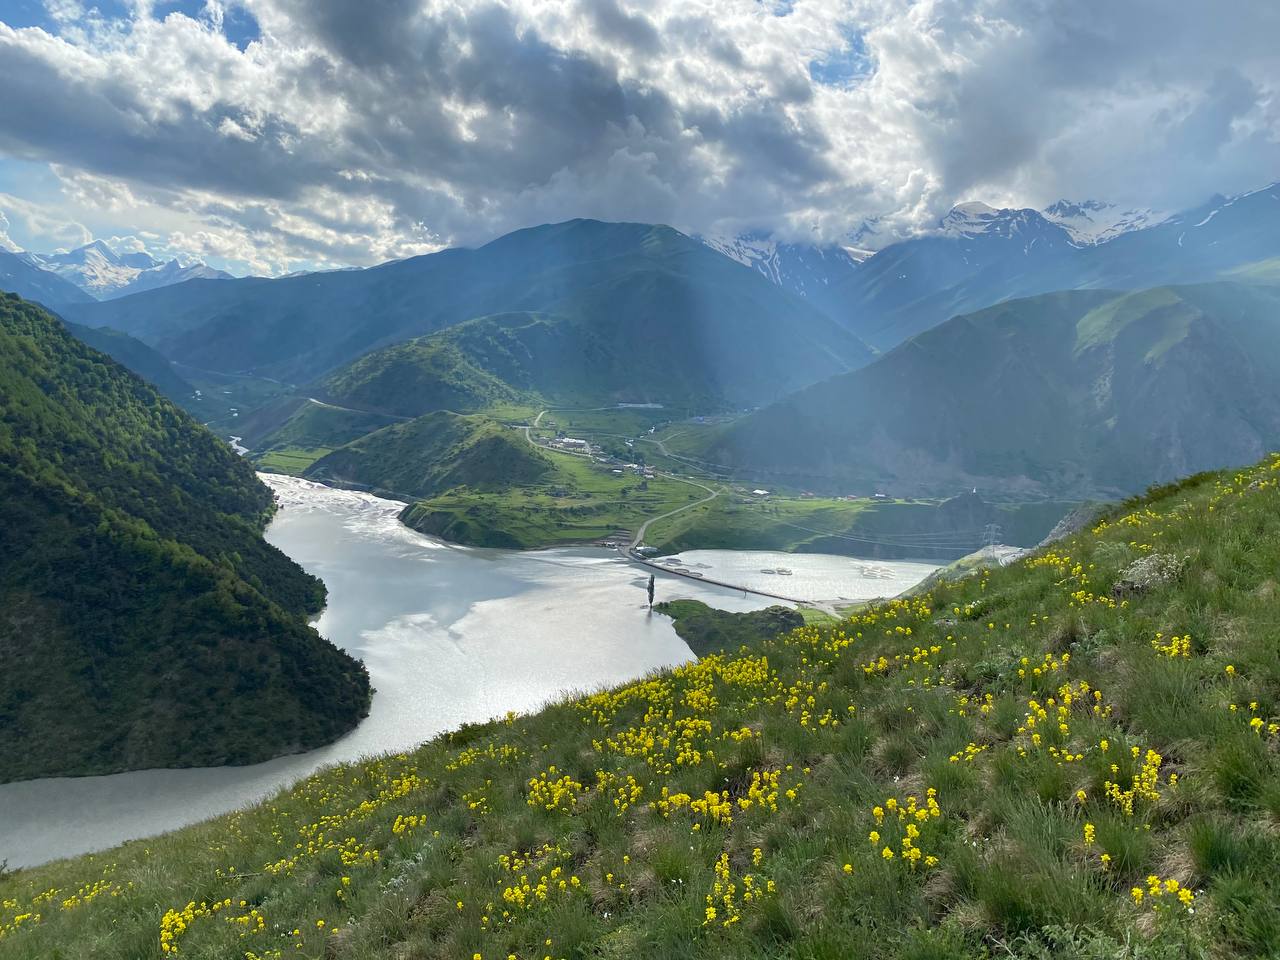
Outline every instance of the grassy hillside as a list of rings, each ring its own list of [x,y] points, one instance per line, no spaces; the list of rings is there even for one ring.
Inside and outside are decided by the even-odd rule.
[[[547,455],[553,469],[534,483],[501,485],[489,489],[457,488],[414,502],[402,515],[401,520],[419,531],[466,544],[524,549],[594,541],[612,537],[629,537],[647,520],[707,497],[707,491],[695,485],[659,476],[648,480],[631,473],[616,476],[608,466],[567,454]]]
[[[310,479],[356,485],[401,497],[426,498],[459,486],[480,490],[493,490],[539,482],[554,470],[549,457],[533,447],[519,431],[487,418],[441,411],[380,429],[338,449],[316,461],[303,474]]]
[[[612,467],[583,456],[545,451],[529,443],[522,431],[481,415],[463,415],[441,411],[387,427],[337,449],[312,463],[302,474],[311,479],[359,487],[413,502],[400,519],[419,531],[468,545],[519,548],[529,548],[597,540],[634,531],[646,520],[708,495],[698,486],[660,477],[646,480],[632,472],[615,474]]]
[[[677,633],[697,656],[704,657],[709,654],[735,650],[745,644],[758,645],[805,625],[805,616],[793,609],[782,606],[769,607],[763,610],[734,613],[716,610],[697,600],[675,600],[658,603],[654,609],[672,618]]]
[[[400,343],[368,354],[326,378],[321,385],[325,396],[337,402],[404,416],[416,416],[436,410],[447,410],[459,413],[474,413],[499,405],[531,402],[531,396],[483,368],[483,358],[470,357],[452,336],[445,333]],[[472,327],[475,321],[462,325]]]
[[[18,872],[0,881],[0,947],[7,957],[225,957],[389,958],[929,958],[1237,958],[1271,956],[1280,938],[1280,666],[1273,637],[1280,614],[1280,455],[1242,472],[1203,476],[1125,505],[1090,529],[1020,563],[873,608],[831,627],[812,626],[652,677],[441,737],[415,751],[324,771],[259,806],[103,854]]]
[[[826,487],[881,488],[895,494],[948,493],[960,486],[1030,495],[1106,499],[1217,464],[1251,462],[1280,440],[1280,286],[1219,283],[1116,294],[1104,291],[1071,291],[1018,300],[956,318],[902,345],[870,366],[817,385],[694,442],[697,456],[761,478]]]
[[[242,431],[242,442],[253,449],[252,460],[263,469],[300,474],[318,459],[343,445],[396,422],[396,418],[385,414],[336,406],[313,398],[292,396],[269,403],[239,420],[235,428]]]
[[[263,540],[261,533],[274,501],[244,461],[136,376],[72,337],[53,316],[7,294],[0,298],[0,527],[6,533],[0,559],[0,652],[5,663],[0,678],[0,779],[170,766],[250,762],[330,741],[355,724],[366,708],[369,684],[362,667],[321,638],[304,620],[323,605],[324,586]]]

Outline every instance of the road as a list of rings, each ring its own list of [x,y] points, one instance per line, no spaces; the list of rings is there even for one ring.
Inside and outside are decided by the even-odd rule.
[[[320,400],[314,397],[305,398],[311,403],[324,408],[367,415],[380,416],[400,421],[408,421],[414,418],[406,416],[383,413],[342,406]]]
[[[817,605],[813,601],[801,599],[745,587],[741,585],[693,575],[689,572],[670,568],[647,559],[637,552],[649,528],[652,524],[713,501],[720,495],[721,491],[690,479],[667,473],[658,473],[663,478],[695,486],[706,492],[707,496],[646,520],[639,527],[629,545],[618,544],[617,549],[621,558],[669,575],[683,577],[700,583],[709,584],[799,605]],[[541,410],[530,424],[522,428],[527,441],[541,450],[593,459],[589,454],[579,454],[569,451],[549,448],[534,441],[531,434],[532,429],[538,426],[546,410]]]
[[[665,473],[657,474],[665,478],[692,485],[706,491],[709,495],[702,499],[689,503],[663,514],[647,519],[638,529],[628,550],[635,551],[643,541],[646,533],[650,525],[657,521],[665,519],[714,500],[719,496],[720,491],[688,479]]]

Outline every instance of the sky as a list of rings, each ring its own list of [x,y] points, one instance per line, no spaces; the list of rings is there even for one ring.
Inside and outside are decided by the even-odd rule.
[[[609,0],[0,0],[0,245],[47,252],[103,237],[118,248],[197,258],[244,275],[367,264],[485,241],[519,227],[577,217],[658,222],[710,236],[763,231],[784,240],[878,244],[929,230],[955,202],[1042,207],[1062,197],[1173,211],[1280,180],[1280,3],[1269,0]]]

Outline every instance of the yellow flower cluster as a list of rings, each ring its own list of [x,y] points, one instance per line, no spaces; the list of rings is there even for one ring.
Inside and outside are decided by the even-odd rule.
[[[961,752],[953,754],[948,758],[951,763],[956,763],[962,761],[967,762],[971,762],[977,758],[981,753],[988,749],[988,745],[984,744],[980,745],[970,742]]]
[[[1160,655],[1171,658],[1189,658],[1191,654],[1191,638],[1189,634],[1181,636],[1174,635],[1166,641],[1163,633],[1157,633],[1151,643],[1152,648]]]
[[[509,909],[503,911],[502,918],[509,923],[513,917],[511,910],[526,912],[543,908],[558,897],[569,896],[583,888],[579,876],[566,873],[562,862],[569,860],[570,853],[557,845],[544,844],[540,849],[523,855],[516,851],[499,857],[498,865],[509,873],[518,874],[515,883],[504,885],[500,896]],[[529,867],[536,867],[540,871],[536,880],[531,880],[528,873],[522,872]]]
[[[884,837],[878,828],[869,831],[868,838],[873,847],[881,847],[880,854],[884,860],[889,861],[899,858],[915,869],[922,861],[925,867],[934,867],[938,862],[937,857],[922,850],[920,844],[923,829],[940,818],[942,811],[937,801],[937,788],[928,787],[923,804],[913,795],[907,796],[903,802],[894,797],[889,797],[882,806],[877,805],[871,811],[877,827],[895,833],[896,837]],[[898,847],[895,852],[894,844],[895,839]]]
[[[739,903],[738,885],[732,879],[728,853],[722,852],[714,865],[714,875],[711,890],[707,895],[703,926],[718,924],[725,929],[741,921],[743,908],[775,892],[776,888],[775,881],[768,879],[763,880],[754,874],[748,873],[741,878],[742,889]],[[762,858],[761,851],[757,847],[753,853],[753,863],[758,866]]]
[[[525,756],[525,752],[510,744],[498,744],[491,742],[484,748],[473,747],[464,749],[457,754],[454,759],[445,765],[445,769],[450,772],[455,772],[485,760],[491,760],[502,766],[508,766]]]
[[[1118,784],[1109,780],[1104,783],[1104,794],[1128,816],[1133,816],[1135,811],[1135,801],[1157,802],[1162,798],[1158,789],[1160,769],[1163,762],[1162,756],[1153,750],[1148,749],[1137,772],[1133,776],[1130,788],[1123,791]],[[1139,747],[1131,747],[1133,759],[1137,759],[1141,752]],[[1112,764],[1113,773],[1118,771],[1118,765]]]
[[[1142,906],[1144,902],[1154,910],[1158,911],[1174,905],[1189,912],[1196,898],[1195,893],[1172,878],[1163,879],[1153,874],[1146,877],[1146,889],[1140,886],[1134,886],[1129,893],[1135,906]]]
[[[1070,661],[1070,653],[1064,653],[1060,658],[1052,653],[1046,653],[1040,663],[1033,666],[1028,657],[1022,657],[1017,674],[1020,679],[1025,679],[1029,676],[1036,679],[1065,669]]]
[[[611,794],[613,804],[618,815],[622,815],[632,806],[642,799],[644,789],[632,775],[628,774],[624,778],[607,771],[597,771],[597,783],[596,788],[598,792]]]
[[[1029,735],[1030,746],[1035,749],[1048,745],[1048,752],[1060,764],[1076,762],[1083,759],[1084,755],[1059,748],[1067,745],[1071,732],[1070,722],[1074,710],[1086,708],[1094,718],[1110,717],[1111,709],[1104,701],[1101,691],[1095,690],[1084,680],[1059,685],[1055,696],[1050,696],[1043,705],[1035,699],[1027,700],[1028,710],[1021,725],[1016,730],[1017,736]],[[1019,755],[1025,755],[1026,747],[1019,747]]]
[[[394,835],[400,836],[411,832],[420,826],[425,826],[427,819],[426,814],[417,814],[413,815],[397,815],[391,829]]]
[[[217,915],[221,911],[230,908],[233,902],[228,898],[211,903],[202,901],[198,904],[190,902],[180,910],[168,909],[161,919],[159,943],[162,954],[179,954],[178,942],[196,920]]]
[[[530,807],[539,808],[551,812],[573,813],[576,809],[579,799],[586,791],[582,783],[567,774],[557,776],[558,772],[556,765],[552,765],[545,771],[528,781],[528,792],[527,803]]]

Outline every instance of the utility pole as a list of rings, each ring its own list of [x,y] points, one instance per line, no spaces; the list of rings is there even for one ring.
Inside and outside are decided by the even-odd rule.
[[[984,548],[989,558],[994,558],[995,554],[995,547],[1000,541],[1002,535],[1002,531],[999,524],[993,522],[987,524],[984,531]]]

